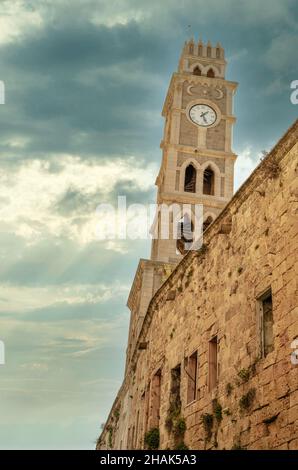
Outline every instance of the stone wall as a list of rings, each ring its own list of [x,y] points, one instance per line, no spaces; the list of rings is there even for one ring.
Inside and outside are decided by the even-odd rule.
[[[129,369],[96,448],[143,448],[144,434],[153,427],[159,427],[161,449],[180,448],[186,445],[191,449],[298,449],[298,366],[291,362],[291,344],[298,336],[297,276],[298,269],[297,221],[298,121],[290,129],[244,184],[206,232],[202,249],[188,253],[153,297],[149,305]],[[265,292],[270,290],[272,298],[273,328],[273,350],[264,355],[263,325],[261,311]],[[194,377],[194,357],[198,358]]]

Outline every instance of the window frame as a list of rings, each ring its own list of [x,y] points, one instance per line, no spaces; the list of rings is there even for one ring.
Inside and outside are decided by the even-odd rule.
[[[218,363],[218,347],[219,343],[218,339],[218,335],[216,334],[209,340],[208,345],[208,391],[211,392],[218,386],[219,364]],[[215,357],[215,361],[211,361],[211,353],[214,351],[211,351],[211,344],[213,349],[215,349]],[[215,380],[213,380],[214,378],[214,367],[213,365],[213,370],[211,370],[211,365],[215,363]],[[213,344],[217,346],[214,348]],[[211,379],[212,376],[212,381]]]
[[[196,350],[191,353],[187,358],[187,363],[185,368],[186,377],[187,375],[186,405],[189,405],[197,400],[197,394],[198,374],[198,366],[199,362],[198,360],[199,356],[197,348]],[[190,360],[192,360],[195,356],[195,376],[194,378],[190,376],[189,370]],[[189,382],[191,379],[194,383],[194,389],[193,398],[189,400],[189,387],[190,389]]]
[[[272,331],[274,323],[273,312],[273,300],[272,289],[270,285],[259,295],[258,295],[256,299],[257,303],[258,327],[259,330],[260,354],[262,358],[266,358],[270,353],[274,351],[274,336],[273,339],[273,350],[269,352],[265,353],[265,339],[264,316],[264,301],[270,297],[271,297],[272,309]]]

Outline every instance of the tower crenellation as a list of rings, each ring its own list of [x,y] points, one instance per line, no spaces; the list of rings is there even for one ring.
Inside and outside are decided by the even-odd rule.
[[[207,74],[208,66],[214,66],[215,75],[221,78],[225,78],[225,69],[226,65],[224,49],[219,42],[214,46],[210,42],[204,43],[200,38],[198,42],[195,42],[194,38],[189,39],[191,40],[185,42],[179,62],[178,72],[192,73],[195,62],[200,67],[203,76]]]

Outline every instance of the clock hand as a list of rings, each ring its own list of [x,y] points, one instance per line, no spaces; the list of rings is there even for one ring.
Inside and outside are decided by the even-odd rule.
[[[205,115],[208,114],[209,111],[207,111],[203,113],[199,116],[202,117],[204,118]]]

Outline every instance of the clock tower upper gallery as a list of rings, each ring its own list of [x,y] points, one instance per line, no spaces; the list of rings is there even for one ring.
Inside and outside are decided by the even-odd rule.
[[[237,87],[237,83],[225,79],[226,62],[223,49],[220,44],[212,46],[210,42],[204,44],[201,40],[197,43],[192,39],[185,43],[180,59],[178,69],[172,76],[162,113],[165,119],[164,135],[161,146],[163,152],[161,168],[156,181],[158,187],[157,204],[202,204],[203,208],[205,227],[214,220],[233,195],[235,154],[232,149],[232,130],[235,119],[233,112],[233,97]],[[167,262],[180,258],[173,243],[163,240],[153,241],[151,259]]]

